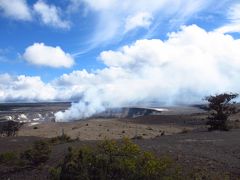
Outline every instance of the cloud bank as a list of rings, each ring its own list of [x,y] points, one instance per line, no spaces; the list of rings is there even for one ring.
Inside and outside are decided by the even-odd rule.
[[[122,47],[116,50],[103,51],[98,57],[106,67],[90,72],[84,70],[74,71],[69,74],[65,74],[58,78],[48,83],[43,83],[39,77],[30,77],[24,76],[12,77],[9,75],[2,75],[0,78],[0,101],[19,100],[79,100],[79,103],[73,103],[71,108],[63,112],[59,112],[55,114],[58,121],[65,121],[85,118],[102,111],[109,107],[117,107],[141,104],[151,102],[159,102],[159,104],[166,105],[182,103],[196,103],[201,102],[202,98],[206,95],[229,91],[235,92],[239,92],[240,88],[239,83],[240,61],[239,62],[240,53],[239,49],[240,45],[240,40],[219,32],[208,32],[201,28],[195,25],[183,26],[181,30],[177,32],[168,33],[168,39],[164,41],[160,39],[139,40],[131,45]],[[46,48],[43,44],[36,44],[37,47]],[[41,54],[39,51],[33,51],[32,55]],[[50,52],[56,50],[51,48]]]
[[[190,26],[184,26],[181,31],[169,34],[168,40],[164,41],[157,39],[136,41],[132,46],[125,46],[116,51],[105,51],[100,54],[100,58],[107,67],[92,74],[88,74],[86,78],[88,83],[83,83],[82,99],[79,103],[73,104],[71,108],[64,112],[58,112],[56,115],[57,121],[84,118],[101,111],[109,107],[117,107],[127,105],[134,105],[144,103],[151,101],[157,101],[163,104],[190,103],[199,103],[204,96],[211,94],[229,91],[239,92],[240,88],[238,84],[239,74],[240,68],[239,53],[240,40],[234,40],[231,36],[213,32],[207,32],[195,25]]]
[[[34,44],[26,48],[24,55],[23,53],[23,58],[28,62],[35,65],[42,66],[47,66],[55,68],[61,68],[59,67],[69,68],[74,65],[74,60],[71,56],[70,54],[66,53],[59,47],[58,46],[56,47],[47,46],[43,43],[34,43]]]
[[[55,93],[56,95],[55,89],[50,84],[46,84],[42,81],[40,77],[33,77],[21,75],[16,77],[11,76],[8,74],[4,74],[0,75],[0,101],[5,102],[3,101],[14,102],[24,102],[29,101],[27,102],[48,101],[52,101],[55,97]]]

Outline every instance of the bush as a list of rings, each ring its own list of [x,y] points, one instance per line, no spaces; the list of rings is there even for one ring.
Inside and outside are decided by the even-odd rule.
[[[7,163],[15,161],[18,157],[17,157],[16,153],[12,152],[6,152],[1,154],[0,155],[0,163]]]
[[[32,148],[27,150],[20,155],[22,156],[20,156],[22,160],[27,161],[28,164],[35,166],[37,166],[47,161],[49,158],[51,150],[49,144],[47,142],[41,141],[36,141],[33,145],[33,147]]]
[[[110,141],[107,140],[97,146],[96,148],[84,147],[78,150],[69,148],[68,153],[65,157],[63,161],[59,166],[54,169],[51,169],[50,173],[52,179],[90,179],[88,180],[97,179],[111,179],[122,180],[127,179],[131,180],[140,179],[150,179],[154,180],[161,179],[175,179],[178,177],[178,173],[177,169],[169,158],[164,158],[160,159],[151,153],[143,151],[137,145],[133,143],[128,139],[124,139],[124,140],[120,142]]]
[[[54,144],[58,144],[70,142],[74,141],[75,140],[71,139],[71,137],[65,134],[63,134],[63,135],[55,137],[50,139],[49,143]]]
[[[209,130],[229,130],[227,123],[229,116],[230,116],[238,112],[236,108],[236,106],[234,106],[235,102],[231,103],[233,102],[230,101],[238,96],[238,94],[229,93],[223,93],[225,94],[221,94],[213,96],[209,96],[204,99],[207,100],[209,104],[208,106],[209,106],[210,115],[208,116],[208,120],[207,125],[210,125]]]
[[[49,174],[52,180],[56,180],[60,179],[61,168],[55,168],[51,167],[49,170]]]

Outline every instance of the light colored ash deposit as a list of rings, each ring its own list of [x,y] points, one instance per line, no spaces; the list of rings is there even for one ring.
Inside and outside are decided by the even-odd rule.
[[[38,124],[42,122],[69,122],[65,118],[60,121],[56,121],[55,113],[61,111],[63,112],[68,109],[72,104],[68,102],[57,102],[55,103],[4,103],[0,104],[0,122],[7,121],[15,121],[21,123],[28,123],[29,125],[33,125]],[[201,111],[201,108],[192,106],[179,106],[165,107],[161,108],[156,106],[142,105],[144,106],[134,106],[114,108],[109,108],[103,111],[95,114],[85,119],[94,118],[134,118],[142,116],[153,115],[163,115],[172,114],[170,115],[177,114],[196,113]],[[79,118],[78,120],[82,120],[85,118]]]
[[[7,121],[15,121],[21,123],[29,123],[29,125],[32,125],[37,124],[43,122],[54,122],[55,118],[54,114],[58,111],[64,110],[68,108],[70,105],[70,103],[3,103],[1,104],[0,105],[0,122]]]

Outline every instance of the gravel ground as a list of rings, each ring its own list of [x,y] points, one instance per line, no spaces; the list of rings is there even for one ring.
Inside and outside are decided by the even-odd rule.
[[[213,132],[190,132],[183,134],[178,134],[149,139],[134,140],[134,142],[141,146],[144,149],[155,153],[160,156],[163,155],[168,155],[172,157],[187,171],[199,169],[205,169],[209,172],[218,172],[230,174],[231,179],[240,179],[240,129],[236,129],[228,132],[221,132],[217,131]],[[78,147],[88,144],[93,146],[99,141],[77,141],[77,142],[62,144],[54,146],[51,157],[46,166],[41,169],[29,170],[18,172],[13,172],[9,173],[9,170],[3,169],[0,168],[0,175],[1,179],[7,178],[14,179],[46,179],[48,174],[48,167],[57,165],[66,152],[69,146]],[[18,137],[14,138],[2,138],[0,141],[0,152],[13,151],[22,151],[27,148],[35,141],[39,139],[35,137]],[[4,175],[4,170],[7,172]]]
[[[130,119],[95,119],[84,121],[80,121],[68,123],[56,123],[50,122],[37,125],[38,129],[34,129],[34,126],[30,126],[26,125],[19,133],[19,137],[4,137],[0,138],[0,153],[9,151],[18,152],[22,152],[31,146],[34,141],[41,139],[46,139],[61,134],[63,127],[66,133],[73,137],[79,137],[80,141],[62,144],[54,146],[50,157],[45,166],[37,169],[27,169],[19,171],[0,165],[0,179],[48,179],[48,167],[57,165],[66,152],[69,146],[79,147],[85,144],[94,145],[107,136],[112,139],[118,139],[125,136],[131,138],[135,135],[141,135],[144,139],[134,140],[134,142],[140,145],[143,149],[154,152],[158,155],[170,155],[179,164],[183,167],[184,171],[189,172],[193,170],[204,169],[209,172],[222,173],[230,174],[231,179],[235,180],[240,180],[240,129],[236,128],[226,132],[222,132],[218,131],[208,132],[205,126],[206,118],[206,112],[202,110],[197,111],[196,108],[192,109],[184,108],[179,109],[175,108],[174,112],[167,112],[169,113],[156,116],[147,116]],[[238,120],[234,123],[239,125],[240,114],[238,114],[231,120]],[[160,135],[165,130],[165,135]]]

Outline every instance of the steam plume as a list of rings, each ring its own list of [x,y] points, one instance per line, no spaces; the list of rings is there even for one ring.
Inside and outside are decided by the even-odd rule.
[[[168,39],[164,41],[159,39],[143,40],[139,40],[130,46],[125,46],[118,50],[114,51],[105,51],[101,53],[99,57],[106,66],[106,68],[91,73],[84,70],[65,75],[55,81],[55,84],[69,84],[71,91],[76,96],[81,97],[79,103],[74,103],[69,109],[64,112],[59,112],[55,114],[57,121],[63,121],[74,120],[88,117],[96,113],[103,111],[107,108],[112,107],[119,107],[127,105],[134,105],[154,101],[168,104],[183,103],[195,103],[201,101],[203,96],[224,91],[231,91],[238,92],[240,88],[239,82],[240,62],[240,40],[218,32],[207,32],[201,28],[195,25],[181,27],[181,31],[170,33]],[[73,89],[77,90],[74,93]]]

